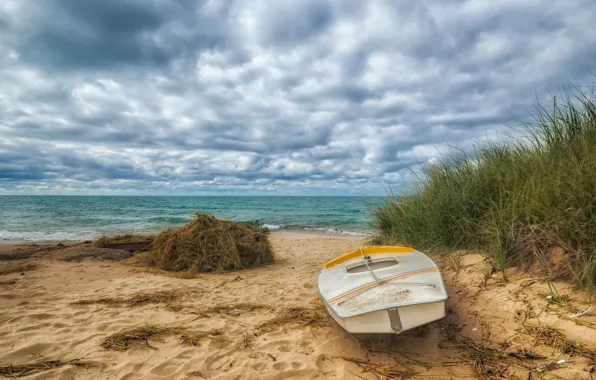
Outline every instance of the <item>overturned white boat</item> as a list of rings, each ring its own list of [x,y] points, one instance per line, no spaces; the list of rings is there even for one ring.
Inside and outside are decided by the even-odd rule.
[[[438,267],[429,257],[409,247],[377,246],[363,248],[349,253],[327,263],[319,275],[318,282],[319,291],[329,313],[344,329],[351,333],[392,333],[397,334],[445,317],[445,302],[448,297],[442,277]]]

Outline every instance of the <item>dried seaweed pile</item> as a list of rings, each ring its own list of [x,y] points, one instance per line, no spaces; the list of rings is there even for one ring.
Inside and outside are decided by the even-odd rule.
[[[46,361],[42,362],[19,365],[13,365],[0,367],[0,376],[3,376],[16,378],[20,377],[34,374],[65,366],[66,365],[84,366],[88,366],[88,364],[77,360],[73,360],[66,362],[55,360],[53,361]]]
[[[153,235],[131,234],[123,234],[125,235],[107,236],[102,236],[93,242],[93,246],[100,248],[105,248],[108,244],[117,243],[124,243],[142,241],[151,241],[156,237]]]
[[[131,307],[143,306],[149,304],[170,304],[178,298],[179,294],[174,291],[159,291],[161,292],[147,293],[140,293],[127,298],[110,298],[88,299],[81,300],[71,303],[73,305],[90,305],[94,304],[115,305],[122,304]]]
[[[292,308],[288,308],[281,310],[277,316],[257,326],[256,330],[257,334],[261,334],[272,331],[281,326],[286,327],[293,325],[303,326],[320,327],[329,326],[329,320],[325,312],[301,307],[296,307]]]
[[[197,212],[194,220],[177,229],[169,229],[162,232],[155,238],[152,251],[146,256],[147,262],[151,265],[170,271],[183,271],[188,270],[200,272],[227,271],[249,268],[273,262],[274,256],[267,236],[268,230],[252,223],[226,221],[218,219],[211,215]]]
[[[112,350],[123,351],[140,344],[144,343],[149,347],[148,339],[152,337],[162,336],[174,334],[180,332],[178,328],[162,327],[149,325],[147,326],[136,328],[128,330],[108,336],[102,343],[102,348]]]
[[[525,327],[526,332],[536,337],[537,340],[546,345],[572,356],[580,356],[596,362],[596,350],[585,347],[579,343],[568,338],[560,331],[550,326],[539,326],[526,324]]]
[[[348,357],[338,357],[344,360],[352,362],[358,365],[361,369],[363,373],[372,373],[376,378],[385,379],[408,380],[417,374],[411,367],[406,364],[395,361],[395,364],[391,365],[373,363],[368,360]],[[352,372],[354,375],[358,376]]]
[[[268,305],[263,304],[249,303],[239,303],[241,304],[227,305],[221,305],[212,307],[197,313],[200,317],[206,317],[217,314],[226,315],[236,317],[240,316],[247,313],[254,312],[267,312],[273,310],[273,307]]]
[[[143,344],[149,347],[149,338],[157,338],[175,335],[179,335],[179,340],[181,344],[189,346],[199,346],[202,339],[208,338],[225,344],[228,340],[223,336],[223,332],[217,329],[206,331],[196,331],[190,330],[180,327],[163,327],[152,325],[130,329],[108,336],[102,343],[102,348],[109,350],[124,351],[135,346]]]
[[[5,264],[0,267],[0,276],[9,274],[14,273],[23,273],[27,271],[31,271],[36,269],[40,266],[39,265],[34,263],[16,263],[12,264]]]
[[[209,331],[191,331],[183,333],[180,337],[180,343],[187,346],[199,346],[201,341],[206,338],[208,338],[219,343],[223,345],[230,343],[223,335],[223,331],[216,329]]]

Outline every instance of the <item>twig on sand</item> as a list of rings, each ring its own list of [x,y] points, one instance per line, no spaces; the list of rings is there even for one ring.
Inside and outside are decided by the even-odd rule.
[[[128,350],[130,348],[138,345],[144,343],[149,347],[149,338],[163,337],[170,335],[180,335],[179,341],[184,345],[191,346],[198,346],[203,338],[208,338],[223,343],[228,342],[221,330],[216,329],[208,331],[197,331],[189,330],[179,327],[163,327],[148,325],[149,326],[140,327],[123,331],[109,336],[105,339],[101,345],[104,349],[122,351]]]
[[[376,363],[372,363],[368,360],[361,359],[349,357],[338,356],[337,358],[352,362],[358,365],[362,370],[362,372],[369,372],[379,378],[394,379],[409,379],[417,373],[407,366],[401,363],[397,367],[384,364]]]
[[[143,306],[149,304],[158,304],[160,303],[169,305],[181,295],[176,291],[171,291],[162,291],[151,293],[141,293],[125,298],[110,298],[90,299],[86,299],[73,302],[71,305],[89,305],[96,304],[115,305],[122,304],[131,307]]]
[[[357,374],[352,371],[348,371],[355,376],[364,380],[366,380],[365,378]]]
[[[535,336],[537,341],[541,342],[546,345],[565,353],[572,355],[578,355],[591,360],[596,360],[596,350],[585,347],[578,342],[573,341],[565,336],[561,331],[549,326],[540,326],[527,324],[523,326],[528,333]]]
[[[261,324],[256,327],[256,334],[262,334],[271,331],[280,326],[297,325],[302,326],[321,327],[328,326],[329,322],[328,318],[324,313],[317,310],[300,307],[295,307],[293,308],[288,308],[284,309],[275,317]]]
[[[66,362],[58,360],[48,361],[36,363],[32,363],[20,365],[12,365],[0,367],[0,376],[10,376],[16,378],[29,375],[34,374],[61,367],[66,365],[83,366],[88,367],[90,363],[82,362],[78,359],[74,359]]]

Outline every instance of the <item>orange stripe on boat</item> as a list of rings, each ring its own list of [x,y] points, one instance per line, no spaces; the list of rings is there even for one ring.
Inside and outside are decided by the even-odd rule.
[[[352,290],[348,292],[334,298],[328,301],[328,303],[334,303],[339,302],[345,298],[373,287],[380,285],[378,282],[373,282],[368,284],[367,284]],[[430,268],[424,270],[397,275],[383,279],[381,280],[384,282],[390,282],[395,280],[404,279],[410,277],[427,273],[437,272],[440,270],[437,268]]]
[[[341,263],[363,255],[370,255],[391,253],[406,254],[413,252],[415,250],[411,247],[393,246],[373,246],[369,247],[365,247],[361,250],[356,250],[352,252],[348,253],[326,263],[324,267],[328,269]]]

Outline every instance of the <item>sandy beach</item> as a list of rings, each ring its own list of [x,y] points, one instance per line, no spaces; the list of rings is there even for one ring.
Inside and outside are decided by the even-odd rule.
[[[38,364],[42,371],[31,373],[27,379],[376,379],[384,378],[453,379],[479,378],[590,379],[596,357],[596,317],[590,312],[578,317],[569,317],[577,310],[588,309],[591,298],[563,283],[556,283],[557,289],[566,300],[565,305],[549,303],[547,282],[542,278],[523,275],[514,268],[507,271],[505,280],[501,274],[487,274],[487,263],[482,255],[467,253],[454,254],[441,262],[450,297],[446,319],[402,336],[353,336],[345,332],[328,317],[318,296],[316,277],[323,263],[362,244],[361,238],[274,232],[270,237],[277,258],[275,263],[259,268],[222,274],[201,274],[193,278],[180,278],[124,260],[102,260],[90,254],[92,248],[76,247],[49,251],[20,260],[2,260],[0,264],[3,268],[20,264],[38,265],[35,269],[0,276],[0,366],[4,374],[20,365]],[[128,332],[154,334],[145,339],[124,338]],[[5,255],[15,249],[5,243],[0,250]],[[72,253],[84,252],[80,260]]]

